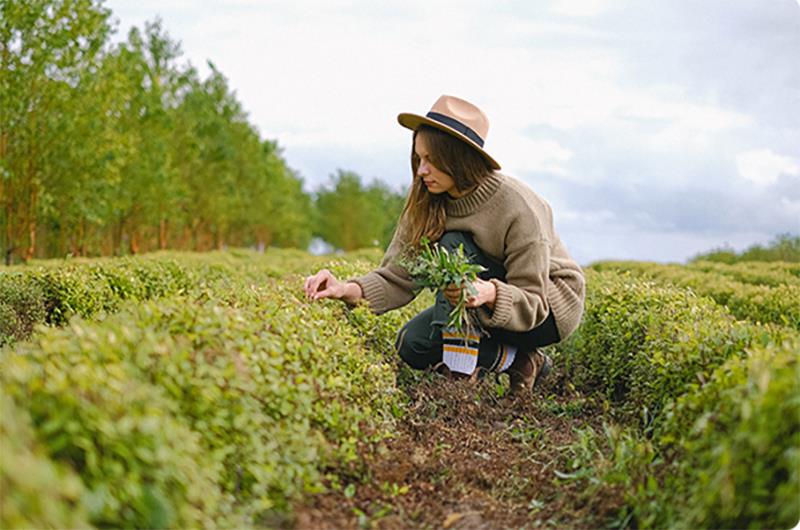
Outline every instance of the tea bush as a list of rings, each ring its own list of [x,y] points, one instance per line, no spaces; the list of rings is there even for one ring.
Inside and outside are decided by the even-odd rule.
[[[392,362],[398,362],[394,346],[397,333],[404,324],[418,313],[434,303],[434,297],[429,291],[423,291],[417,298],[408,305],[400,309],[388,312],[378,316],[370,311],[365,303],[346,311],[348,320],[358,331],[363,340],[374,350],[381,353]],[[362,275],[376,266],[381,256],[370,249],[348,253],[348,260],[338,259],[324,264],[333,274],[342,279],[347,279]]]
[[[63,325],[72,316],[92,317],[116,311],[125,300],[141,301],[156,297],[182,293],[191,288],[196,288],[199,282],[215,277],[213,268],[191,270],[172,260],[158,260],[150,258],[123,258],[125,259],[72,262],[62,267],[52,265],[31,267],[13,267],[10,272],[0,272],[0,313],[7,315],[4,321],[12,324],[0,324],[0,344],[24,339],[29,336],[35,324]]]
[[[686,269],[716,274],[725,276],[739,282],[756,285],[764,285],[774,287],[785,285],[800,285],[800,277],[790,271],[787,264],[780,262],[743,262],[729,265],[722,263],[703,261],[698,261],[687,265]]]
[[[665,286],[626,274],[591,271],[587,272],[588,291],[585,312],[581,326],[571,338],[556,349],[572,384],[588,392],[599,392],[616,405],[615,410],[630,418],[639,416],[649,424],[667,401],[684,393],[693,382],[706,380],[717,367],[731,357],[743,355],[746,347],[755,344],[766,344],[777,338],[794,335],[792,331],[785,328],[737,322],[726,310],[708,299],[697,296],[688,290]]]
[[[70,467],[79,474],[87,492],[81,499],[93,525],[159,528],[167,526],[202,526],[212,522],[204,513],[213,513],[218,497],[213,488],[215,469],[209,465],[199,443],[199,437],[175,419],[175,408],[162,389],[146,381],[131,377],[128,359],[142,349],[154,347],[159,338],[110,329],[77,321],[70,329],[50,329],[33,343],[22,343],[12,352],[4,353],[0,366],[3,389],[29,413],[37,438],[54,461]]]
[[[52,462],[43,452],[42,448],[36,441],[27,413],[17,408],[9,397],[0,393],[0,485],[0,525],[4,528],[87,528],[89,524],[80,502],[84,489],[79,477],[70,469]]]
[[[0,348],[5,344],[21,340],[29,336],[36,324],[44,321],[46,314],[43,294],[40,287],[31,277],[20,273],[0,274]]]
[[[663,285],[686,287],[701,296],[707,296],[729,309],[731,313],[739,318],[755,322],[774,323],[800,330],[800,283],[782,284],[774,287],[744,283],[713,272],[707,272],[677,265],[665,265],[643,262],[602,262],[592,265],[593,269],[599,271],[614,270],[648,278]]]
[[[359,474],[359,446],[392,434],[405,400],[397,385],[398,364],[393,345],[397,328],[433,301],[428,293],[402,309],[376,317],[363,305],[351,309],[336,301],[305,302],[301,277],[325,266],[342,279],[362,274],[377,265],[380,251],[370,250],[329,258],[269,249],[264,255],[242,250],[199,254],[169,252],[121,260],[87,260],[11,268],[0,276],[0,340],[18,343],[0,350],[0,481],[3,491],[0,527],[243,527],[280,525],[294,501]],[[735,320],[747,311],[763,316],[771,306],[791,325],[792,298],[778,303],[775,292],[789,296],[796,287],[781,269],[734,266],[724,270],[700,264],[680,270],[647,264],[630,264],[633,273],[620,273],[618,264],[588,270],[586,314],[579,330],[553,352],[568,381],[583,393],[603,398],[622,427],[608,426],[602,433],[586,428],[565,455],[575,480],[586,480],[586,494],[602,494],[605,488],[624,488],[625,508],[611,524],[645,527],[785,527],[797,521],[800,413],[797,333],[788,327]],[[45,323],[25,342],[36,323]]]
[[[615,527],[660,528],[792,528],[800,518],[800,372],[800,342],[793,339],[783,343],[751,348],[745,357],[732,358],[715,370],[705,384],[692,384],[687,392],[668,404],[659,426],[648,435],[641,430],[608,426],[600,432],[585,428],[578,442],[567,448],[566,463],[574,470],[569,479],[583,481],[586,497],[596,497],[622,487],[626,504],[608,524]]]
[[[732,359],[717,369],[706,385],[700,386],[678,398],[669,409],[666,420],[655,436],[670,462],[663,474],[668,477],[662,491],[661,518],[653,520],[655,525],[715,528],[790,528],[800,520],[800,340],[753,348],[746,357]]]
[[[206,289],[212,284],[229,282],[230,277],[279,278],[291,273],[309,272],[316,263],[320,267],[331,258],[311,256],[304,252],[292,249],[269,249],[266,254],[238,249],[234,251],[202,253],[176,252],[159,252],[135,258],[110,258],[33,261],[31,266],[14,266],[0,272],[0,326],[0,345],[28,338],[35,324],[64,325],[73,314],[88,318],[95,318],[117,311],[125,301],[140,301]],[[363,250],[346,256],[347,261],[376,261],[381,256],[374,250]]]
[[[588,428],[566,464],[577,470],[567,477],[586,481],[586,495],[602,495],[604,490],[621,486],[625,492],[626,506],[611,523],[618,526],[726,528],[763,527],[791,527],[800,517],[800,373],[800,337],[788,328],[736,321],[724,308],[687,290],[668,286],[626,273],[587,271],[588,296],[584,321],[576,334],[555,352],[566,372],[567,379],[584,393],[600,393],[613,404],[612,414],[629,428],[608,427],[601,433]]]
[[[54,464],[67,466],[78,474],[86,491],[80,501],[92,524],[104,526],[252,526],[268,514],[285,512],[293,499],[322,488],[324,475],[356,461],[358,444],[392,433],[395,418],[402,410],[401,396],[396,388],[392,354],[395,325],[425,301],[379,318],[362,307],[350,309],[335,301],[308,304],[302,297],[302,277],[288,275],[280,282],[271,278],[274,262],[246,258],[238,265],[230,257],[186,256],[177,268],[188,278],[203,273],[204,280],[183,290],[183,294],[170,294],[142,303],[120,305],[120,311],[97,322],[74,317],[65,328],[42,328],[32,341],[4,351],[0,360],[0,381],[17,406],[30,413],[37,438]],[[375,264],[354,257],[329,264],[343,277],[362,274]],[[132,287],[117,280],[119,291],[131,292]],[[111,298],[120,296],[110,288],[102,292]]]

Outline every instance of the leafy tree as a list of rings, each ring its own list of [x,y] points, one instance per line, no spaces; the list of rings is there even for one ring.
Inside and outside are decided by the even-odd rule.
[[[264,166],[262,170],[263,178],[259,179],[259,194],[251,196],[258,202],[253,205],[254,211],[259,212],[256,223],[256,233],[258,245],[273,245],[283,247],[294,247],[307,248],[311,238],[313,207],[311,197],[302,190],[302,180],[287,165],[276,142],[264,141],[261,145],[262,162]]]
[[[173,41],[164,30],[160,20],[146,23],[143,34],[136,28],[131,29],[127,42],[118,49],[118,63],[125,74],[129,88],[124,114],[119,122],[121,133],[128,135],[131,147],[122,170],[125,185],[119,187],[113,209],[116,219],[115,253],[119,251],[123,235],[127,236],[130,253],[139,252],[142,237],[148,229],[157,227],[158,248],[166,248],[169,217],[179,201],[180,192],[170,150],[173,125],[173,110],[179,105],[179,95],[190,74],[177,66],[176,62],[181,53],[179,44]]]
[[[349,250],[365,247],[387,246],[403,205],[403,196],[391,191],[384,183],[378,182],[366,187],[362,184],[360,176],[353,172],[338,170],[336,175],[331,176],[330,188],[322,188],[318,190],[316,197],[317,214],[316,231],[319,236],[338,248]]]
[[[81,72],[95,67],[110,30],[108,22],[109,11],[96,0],[3,0],[0,4],[0,137],[0,200],[2,204],[2,241],[8,263],[14,253],[28,259],[36,252],[38,223],[48,209],[59,186],[65,179],[61,148],[72,132],[63,118],[78,113],[74,96],[81,79]]]
[[[201,80],[193,66],[180,64],[181,46],[169,36],[158,19],[130,31],[126,41],[114,46],[109,43],[109,11],[97,0],[0,0],[0,245],[9,263],[14,255],[24,259],[60,255],[117,254],[172,247],[200,250],[227,245],[256,245],[307,246],[311,233],[311,198],[303,192],[301,179],[288,167],[275,142],[262,140],[222,73],[210,62],[210,76]]]

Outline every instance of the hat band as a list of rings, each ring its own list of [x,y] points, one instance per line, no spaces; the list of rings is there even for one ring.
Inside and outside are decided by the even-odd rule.
[[[482,148],[484,145],[484,140],[472,129],[458,120],[436,112],[431,111],[426,114],[426,117],[443,124],[461,133],[477,144]]]

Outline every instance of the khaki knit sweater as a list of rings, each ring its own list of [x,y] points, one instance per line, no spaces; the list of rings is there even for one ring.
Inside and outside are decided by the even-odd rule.
[[[541,324],[552,310],[561,339],[565,339],[578,327],[583,311],[585,292],[585,282],[582,270],[570,256],[554,230],[551,207],[525,184],[509,176],[496,172],[470,193],[458,199],[449,199],[446,205],[446,231],[465,231],[471,233],[476,244],[486,255],[504,264],[507,273],[505,282],[493,279],[496,289],[496,298],[493,311],[482,305],[479,312],[483,326],[519,331],[528,331]],[[365,275],[351,280],[359,284],[372,311],[379,314],[409,303],[418,291],[406,270],[394,262],[405,246],[402,224],[397,230],[379,268]]]

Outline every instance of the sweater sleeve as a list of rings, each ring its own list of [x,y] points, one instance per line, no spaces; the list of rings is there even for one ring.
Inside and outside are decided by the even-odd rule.
[[[401,254],[404,246],[404,240],[401,234],[402,229],[398,228],[378,268],[362,276],[347,280],[356,283],[360,286],[371,311],[378,314],[406,305],[413,300],[419,291],[407,271],[395,262],[396,258]]]
[[[529,331],[545,321],[550,311],[547,299],[546,287],[549,274],[550,246],[548,241],[540,238],[539,222],[531,212],[515,218],[506,234],[504,264],[506,271],[506,281],[491,279],[496,288],[496,298],[493,311],[479,311],[480,319],[484,326],[507,329],[513,331]]]

